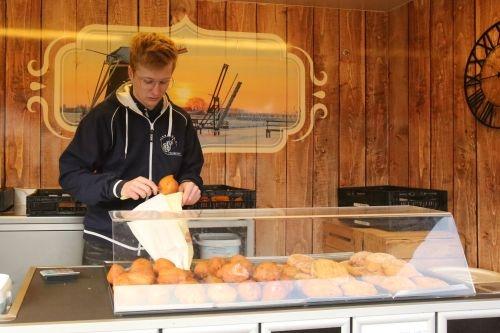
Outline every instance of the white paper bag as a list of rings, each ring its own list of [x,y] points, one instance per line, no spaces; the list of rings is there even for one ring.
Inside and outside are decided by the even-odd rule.
[[[173,262],[178,268],[189,269],[193,258],[193,247],[189,231],[188,225],[186,220],[134,220],[136,221],[127,222],[132,232],[139,242],[154,260],[161,258],[166,258]],[[134,210],[135,211],[182,212],[182,191],[168,195],[159,194],[137,206]]]

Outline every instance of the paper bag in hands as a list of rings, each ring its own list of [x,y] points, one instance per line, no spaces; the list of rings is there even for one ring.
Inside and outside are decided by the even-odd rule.
[[[178,268],[189,269],[193,258],[193,247],[188,225],[186,220],[136,220],[136,221],[127,222],[132,232],[139,242],[154,260],[161,258],[165,258],[171,260]],[[141,211],[178,212],[182,211],[182,192],[178,192],[169,195],[159,194],[137,206],[133,211]]]

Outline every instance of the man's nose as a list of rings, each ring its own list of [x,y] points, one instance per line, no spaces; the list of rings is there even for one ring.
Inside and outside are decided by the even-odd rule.
[[[160,96],[164,93],[161,83],[157,82],[155,82],[152,92],[153,92],[154,96]]]

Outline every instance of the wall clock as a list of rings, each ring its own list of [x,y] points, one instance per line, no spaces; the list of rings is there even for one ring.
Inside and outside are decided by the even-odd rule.
[[[476,42],[468,58],[465,69],[464,82],[464,89],[467,102],[470,110],[477,120],[488,127],[497,129],[500,128],[500,20],[487,29]]]

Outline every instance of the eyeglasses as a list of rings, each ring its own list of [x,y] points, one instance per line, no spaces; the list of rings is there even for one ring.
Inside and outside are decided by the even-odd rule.
[[[150,78],[146,77],[137,76],[139,80],[141,85],[145,88],[149,90],[153,90],[157,83],[158,84],[160,88],[166,90],[172,87],[175,79],[171,78],[162,80],[154,80]]]

